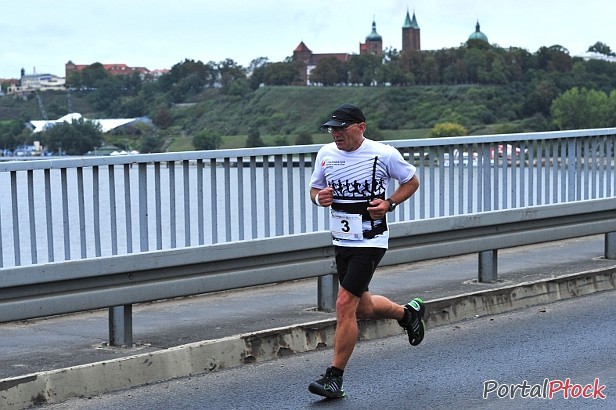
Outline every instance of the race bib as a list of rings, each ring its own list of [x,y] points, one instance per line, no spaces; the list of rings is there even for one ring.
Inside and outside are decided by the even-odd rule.
[[[363,240],[362,223],[362,214],[350,214],[337,211],[331,209],[330,222],[330,230],[334,238],[338,239],[355,240]]]

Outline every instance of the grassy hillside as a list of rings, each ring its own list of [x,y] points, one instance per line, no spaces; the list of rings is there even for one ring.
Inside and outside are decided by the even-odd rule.
[[[257,128],[263,134],[275,134],[290,135],[304,131],[315,132],[331,111],[338,105],[345,102],[351,102],[361,107],[368,119],[369,125],[384,130],[406,130],[431,128],[438,122],[454,122],[462,124],[469,129],[480,128],[493,124],[508,123],[517,119],[524,101],[522,95],[513,93],[505,87],[493,86],[428,86],[399,88],[389,87],[273,87],[261,88],[249,97],[241,98],[220,97],[215,90],[208,90],[195,100],[195,106],[175,110],[176,121],[189,133],[199,129],[215,129],[226,135],[247,134],[251,128]]]
[[[87,94],[82,92],[74,92],[46,91],[39,93],[39,96],[48,119],[56,119],[68,113],[70,105],[72,112],[79,112],[91,118],[99,116],[92,109],[86,98]],[[30,95],[24,98],[18,98],[10,96],[6,96],[0,99],[0,120],[10,120],[19,119],[24,121],[44,119],[38,101],[34,95]]]
[[[232,148],[244,146],[248,132],[257,129],[266,145],[294,144],[295,138],[300,132],[310,132],[315,143],[330,141],[329,135],[319,133],[319,127],[335,107],[346,102],[352,102],[362,108],[368,120],[368,129],[379,129],[382,137],[386,139],[417,138],[427,137],[431,128],[440,122],[454,122],[465,126],[471,134],[489,133],[498,127],[508,127],[514,131],[544,131],[547,123],[530,119],[520,119],[521,108],[524,103],[524,94],[503,86],[460,86],[364,87],[263,87],[242,97],[222,95],[219,89],[207,89],[186,104],[175,105],[171,109],[173,123],[165,133],[167,150],[191,149],[193,136],[204,130],[213,130],[222,135],[222,148]],[[102,118],[101,114],[93,111],[85,93],[45,92],[40,96],[49,119],[55,119],[67,113],[70,105],[73,112],[80,112],[87,118]],[[8,97],[0,98],[0,120],[17,119],[25,121],[43,118],[37,99],[32,96],[25,100]]]

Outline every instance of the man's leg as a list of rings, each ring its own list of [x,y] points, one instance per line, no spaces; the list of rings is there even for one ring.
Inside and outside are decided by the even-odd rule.
[[[372,295],[366,291],[362,296],[357,308],[357,318],[362,319],[396,319],[402,328],[404,328],[408,335],[410,344],[414,346],[419,345],[424,338],[425,326],[423,319],[425,312],[424,302],[419,298],[415,298],[404,306],[398,305],[385,297],[377,295]]]
[[[373,295],[367,290],[362,296],[357,308],[357,318],[362,319],[392,319],[401,320],[404,316],[404,306],[398,304],[383,296],[377,295]]]
[[[309,392],[329,398],[343,398],[346,394],[342,386],[343,382],[342,375],[355,346],[358,335],[358,329],[356,317],[356,311],[360,298],[351,293],[344,288],[340,288],[337,300],[336,309],[337,320],[336,329],[334,336],[334,356],[332,366],[328,368],[322,378],[314,382],[309,385]]]
[[[401,320],[404,316],[405,308],[401,305],[397,304],[383,296],[377,295],[373,295],[369,292],[364,292],[360,299],[343,288],[341,288],[337,300],[337,321],[336,330],[334,338],[334,353],[333,366],[338,368],[344,370],[353,352],[358,336],[358,330],[357,319],[392,319]]]
[[[339,369],[344,370],[353,352],[358,336],[358,329],[356,311],[361,299],[352,294],[344,288],[340,288],[336,305],[336,311],[337,321],[334,339],[334,353],[333,366]]]

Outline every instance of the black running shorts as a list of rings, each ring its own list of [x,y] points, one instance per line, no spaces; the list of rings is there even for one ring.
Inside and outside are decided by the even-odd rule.
[[[368,291],[368,287],[375,270],[387,250],[383,248],[363,247],[348,247],[334,246],[335,252],[335,259],[340,285],[345,289],[357,297],[361,297],[364,292]]]

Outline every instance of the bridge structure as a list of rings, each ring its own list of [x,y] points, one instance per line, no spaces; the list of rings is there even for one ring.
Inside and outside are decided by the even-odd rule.
[[[117,157],[58,158],[0,164],[0,246],[0,320],[8,321],[109,307],[110,343],[130,345],[132,338],[132,304],[136,303],[318,276],[319,309],[333,309],[337,285],[330,244],[327,209],[312,206],[308,197],[308,182],[319,145],[136,155]],[[421,190],[391,215],[392,244],[383,264],[392,264],[478,252],[478,280],[496,281],[498,249],[594,234],[605,234],[605,258],[616,259],[616,128],[418,140],[387,141],[417,166]]]

